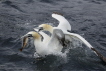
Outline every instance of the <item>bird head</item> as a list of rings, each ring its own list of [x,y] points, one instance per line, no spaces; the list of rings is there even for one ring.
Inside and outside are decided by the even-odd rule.
[[[19,50],[22,51],[23,49],[24,48],[25,48],[28,42],[28,38],[34,37],[33,38],[35,41],[37,39],[43,41],[43,36],[37,32],[33,31],[29,32],[25,35],[23,37],[22,35],[22,40],[23,38],[22,43],[22,48]]]
[[[53,27],[51,25],[45,24],[41,24],[40,26],[39,24],[38,31],[38,32],[43,31],[48,31],[52,33],[53,31]]]

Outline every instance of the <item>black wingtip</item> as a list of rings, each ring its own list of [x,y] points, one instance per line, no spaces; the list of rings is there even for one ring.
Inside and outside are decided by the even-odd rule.
[[[63,14],[56,12],[54,12],[52,13],[57,14],[63,16]]]
[[[104,56],[100,53],[94,48],[90,48],[95,52],[96,52],[97,56],[102,60],[102,62],[106,63],[106,57]]]
[[[106,57],[102,56],[101,60],[106,63]]]

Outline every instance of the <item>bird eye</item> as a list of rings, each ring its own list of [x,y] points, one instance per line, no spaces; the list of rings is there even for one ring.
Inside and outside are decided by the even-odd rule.
[[[43,30],[43,27],[39,27],[38,33],[39,32]]]
[[[33,37],[32,34],[28,34],[28,37]]]

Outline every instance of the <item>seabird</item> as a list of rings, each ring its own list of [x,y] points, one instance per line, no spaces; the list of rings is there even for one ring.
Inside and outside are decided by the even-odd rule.
[[[21,50],[20,48],[21,52],[25,46],[26,48],[26,46],[28,42],[28,38],[31,38],[31,36],[34,40],[34,44],[36,51],[35,55],[38,54],[38,56],[42,57],[46,57],[44,56],[52,54],[55,55],[60,55],[63,53],[61,51],[63,47],[63,42],[61,41],[63,41],[65,37],[62,31],[57,29],[56,29],[54,30],[53,31],[53,35],[54,33],[53,37],[52,37],[49,39],[47,34],[43,33],[44,32],[39,32],[39,33],[35,31],[31,31],[27,33],[27,34],[23,36],[23,44]]]
[[[31,31],[26,34],[27,35],[22,36],[23,39],[22,44],[22,48],[19,50],[22,51],[23,49],[24,48],[25,48],[28,42],[28,39],[32,37],[34,41],[35,48],[37,53],[40,54],[40,52],[45,48],[41,48],[39,45],[42,43],[43,39],[43,36],[38,33],[34,31]]]
[[[53,32],[53,35],[51,37],[48,37],[48,35],[41,31],[39,31],[40,29],[37,28],[34,28],[35,31],[39,31],[39,32],[42,36],[44,36],[44,41],[42,42],[47,43],[48,46],[49,46],[52,48],[54,47],[55,50],[62,51],[62,49],[66,45],[64,44],[65,36],[63,32],[61,29],[50,30]],[[46,35],[44,36],[44,35]],[[42,28],[41,28],[42,29]],[[45,36],[46,36],[46,37]],[[52,47],[51,47],[52,46]]]
[[[105,57],[94,48],[93,47],[91,44],[82,37],[80,35],[73,33],[69,33],[71,32],[67,31],[63,28],[60,30],[62,30],[65,36],[65,40],[73,41],[69,39],[71,38],[69,37],[73,37],[76,38],[80,41],[82,42],[88,47],[92,50],[93,50],[96,55],[103,61],[106,62],[106,57]],[[57,27],[53,27],[50,25],[46,24],[42,24],[40,25],[39,26],[39,31],[43,30],[48,31],[53,35],[53,30],[57,29],[61,29]]]

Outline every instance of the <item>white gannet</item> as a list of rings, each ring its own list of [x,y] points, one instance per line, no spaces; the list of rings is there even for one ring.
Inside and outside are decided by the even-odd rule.
[[[78,39],[82,42],[88,47],[92,50],[93,50],[96,55],[103,61],[106,62],[106,57],[105,57],[101,54],[94,48],[93,47],[91,44],[82,37],[80,35],[73,33],[71,33],[63,29],[61,29],[65,35],[65,40],[67,40],[71,41],[70,38],[71,37],[77,38]],[[58,29],[58,27],[53,27],[50,25],[46,24],[42,24],[40,25],[39,26],[39,31],[43,30],[48,31],[52,34],[53,34],[53,30]],[[60,28],[59,27],[59,29],[60,29]]]
[[[43,36],[34,31],[31,31],[26,34],[27,35],[22,36],[23,39],[22,44],[22,48],[20,49],[22,52],[23,48],[25,48],[28,42],[28,39],[32,37],[33,37],[34,41],[35,49],[36,47],[36,52],[39,53],[41,52],[41,50],[45,49],[40,47],[40,46],[42,42],[43,38]]]
[[[65,35],[63,34],[62,30],[59,29],[51,30],[53,32],[53,35],[50,37],[48,35],[41,31],[39,32],[44,37],[43,43],[47,44],[48,46],[50,46],[50,48],[52,48],[59,51],[62,51],[63,46],[65,46],[64,42],[62,41],[65,40]],[[38,31],[39,29],[38,28],[34,28],[35,31]],[[52,47],[51,46],[52,46]],[[54,48],[53,47],[54,47]]]
[[[84,43],[89,47],[91,47],[91,45],[83,38],[79,35],[74,33],[71,33],[65,30],[65,31],[62,29],[61,29],[63,32],[65,36],[65,40],[67,40],[71,41],[70,37],[75,37],[73,38],[81,39],[80,42],[81,40],[85,42],[82,43]],[[39,31],[44,31],[42,30],[49,31],[53,36],[53,30],[58,29],[58,27],[53,27],[50,25],[46,24],[43,24],[39,25],[38,29],[39,27]]]
[[[26,45],[28,41],[28,38],[33,37],[34,41],[35,49],[36,49],[36,53],[35,54],[37,53],[39,56],[44,57],[46,56],[44,55],[55,54],[53,55],[58,55],[62,53],[61,51],[63,47],[64,46],[60,44],[64,43],[61,41],[63,41],[65,37],[62,31],[60,30],[56,30],[56,29],[52,32],[54,32],[54,34],[52,38],[49,39],[51,40],[46,40],[47,38],[47,36],[45,33],[41,32],[40,33],[42,34],[40,34],[37,32],[33,31],[29,32],[25,35],[23,37],[23,44],[21,49],[19,50],[23,51],[22,50]],[[42,36],[45,36],[46,35],[46,37],[45,38]],[[46,39],[44,40],[43,40],[41,39]]]

